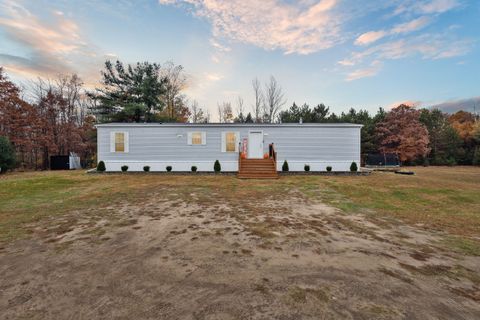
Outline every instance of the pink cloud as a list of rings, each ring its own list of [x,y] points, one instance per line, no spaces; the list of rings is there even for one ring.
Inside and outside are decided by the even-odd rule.
[[[341,20],[335,13],[338,0],[322,0],[312,4],[295,5],[275,0],[264,0],[260,2],[255,0],[234,1],[218,0],[201,1],[197,0],[159,0],[160,4],[169,4],[186,5],[198,16],[208,19],[212,25],[215,38],[224,38],[254,45],[269,50],[279,49],[286,53],[308,54],[331,47],[343,40],[340,28]]]
[[[367,45],[377,41],[378,40],[384,37],[388,34],[386,31],[373,31],[367,32],[361,35],[355,40],[355,44],[358,45]]]
[[[52,11],[51,21],[48,23],[40,19],[19,3],[15,1],[5,0],[0,6],[3,14],[0,18],[0,25],[9,39],[27,49],[30,53],[25,57],[12,54],[0,54],[0,62],[6,70],[25,78],[44,77],[54,77],[60,74],[74,73],[80,71],[86,82],[92,83],[98,76],[98,68],[101,63],[101,58],[82,36],[80,28],[76,22],[67,18],[61,11]],[[77,70],[78,65],[82,66],[82,70]]]

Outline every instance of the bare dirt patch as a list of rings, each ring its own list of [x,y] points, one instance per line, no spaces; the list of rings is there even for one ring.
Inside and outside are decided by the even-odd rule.
[[[461,256],[440,246],[442,234],[398,223],[394,224],[357,213],[346,213],[305,196],[293,187],[287,193],[256,196],[263,189],[237,189],[237,196],[196,187],[186,188],[168,186],[141,199],[127,199],[100,209],[94,207],[76,210],[50,220],[32,222],[28,227],[32,237],[5,244],[0,252],[0,319],[11,319],[239,319],[474,319],[479,317],[480,256]]]

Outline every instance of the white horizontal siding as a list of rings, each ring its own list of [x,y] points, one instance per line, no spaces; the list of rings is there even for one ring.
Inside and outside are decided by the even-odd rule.
[[[140,170],[146,165],[153,164],[161,170],[169,163],[175,168],[186,167],[189,172],[191,165],[197,165],[200,171],[208,171],[213,170],[213,162],[218,159],[222,164],[222,169],[228,172],[227,167],[233,171],[237,171],[238,152],[230,153],[222,152],[222,132],[239,132],[241,141],[248,136],[248,130],[264,130],[264,152],[268,152],[268,145],[273,142],[278,155],[279,166],[285,160],[289,161],[291,171],[303,171],[304,164],[309,164],[312,171],[324,171],[326,166],[331,165],[335,171],[343,171],[348,169],[352,161],[360,162],[360,127],[306,126],[258,126],[252,127],[231,125],[221,126],[126,126],[118,125],[116,126],[98,126],[98,159],[112,165],[110,169],[108,164],[106,169],[116,171],[116,164],[134,164],[139,163]],[[110,153],[110,132],[119,130],[129,132],[129,153]],[[206,134],[206,145],[187,145],[188,132],[203,130]],[[236,163],[228,166],[227,163]]]

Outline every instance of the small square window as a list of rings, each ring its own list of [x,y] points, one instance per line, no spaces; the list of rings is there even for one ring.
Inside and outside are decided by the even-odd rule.
[[[202,143],[202,133],[200,132],[193,132],[191,136],[192,138],[192,145],[201,145]]]

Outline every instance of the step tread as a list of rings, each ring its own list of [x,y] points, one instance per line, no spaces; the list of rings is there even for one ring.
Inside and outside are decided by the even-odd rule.
[[[240,172],[237,174],[242,175],[279,175],[275,172]]]

